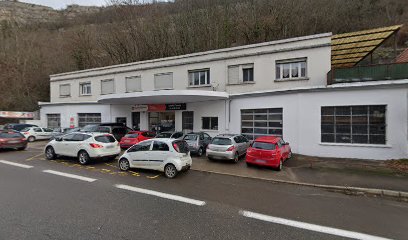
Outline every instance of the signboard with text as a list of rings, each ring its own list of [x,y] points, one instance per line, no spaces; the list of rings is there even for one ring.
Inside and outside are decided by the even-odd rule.
[[[140,105],[136,105],[132,106],[132,112],[158,112],[171,111],[182,110],[186,110],[186,103],[176,103],[174,104],[156,104]]]
[[[9,118],[26,119],[32,119],[34,117],[34,113],[32,112],[20,112],[4,111],[0,111],[0,117],[5,118]]]

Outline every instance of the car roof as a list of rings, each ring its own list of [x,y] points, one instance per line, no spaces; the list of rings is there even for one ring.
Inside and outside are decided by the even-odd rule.
[[[263,142],[272,143],[276,143],[281,139],[280,137],[272,136],[264,136],[260,137],[254,140],[256,142]]]
[[[240,134],[220,134],[215,137],[225,137],[229,138],[237,136],[240,136]]]
[[[179,141],[181,140],[177,140],[172,138],[154,138],[152,139],[148,139],[141,142],[153,141],[157,141],[164,142],[170,144],[175,141]]]

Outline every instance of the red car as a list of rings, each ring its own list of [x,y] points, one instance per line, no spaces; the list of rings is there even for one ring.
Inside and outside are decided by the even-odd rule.
[[[128,132],[124,137],[123,136],[120,142],[120,147],[123,149],[127,149],[132,146],[142,141],[153,138],[157,135],[153,132],[149,131],[130,131],[132,132]]]
[[[289,144],[279,137],[271,136],[263,136],[265,137],[260,137],[255,140],[247,150],[246,161],[247,165],[256,165],[273,167],[280,171],[283,166],[283,162],[292,157],[292,153]]]
[[[20,132],[13,130],[9,129],[11,130],[0,130],[0,149],[13,149],[22,150],[26,149],[27,145],[27,141],[25,137]]]

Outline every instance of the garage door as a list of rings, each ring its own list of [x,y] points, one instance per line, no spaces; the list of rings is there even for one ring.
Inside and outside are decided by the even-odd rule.
[[[249,139],[253,140],[261,136],[270,135],[278,136],[282,137],[283,133],[283,108],[270,108],[268,109],[241,109],[241,133]]]
[[[78,113],[78,126],[82,128],[83,127],[90,124],[97,124],[101,123],[101,114],[99,113]]]

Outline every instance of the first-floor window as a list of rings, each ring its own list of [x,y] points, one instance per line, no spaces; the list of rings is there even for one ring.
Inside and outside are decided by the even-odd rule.
[[[321,107],[321,142],[332,143],[368,144],[386,144],[386,105],[361,105],[359,106],[333,106]]]
[[[80,83],[80,95],[84,96],[89,95],[91,95],[92,91],[91,93],[91,82],[83,82],[85,83]]]
[[[247,64],[243,65],[234,65],[228,66],[228,84],[239,84],[251,82],[254,82],[254,64]]]
[[[102,95],[107,94],[111,94],[115,93],[115,84],[113,79],[108,79],[106,80],[101,80],[101,93]]]
[[[304,59],[284,60],[276,61],[276,79],[279,80],[288,80],[293,79],[306,78],[307,76],[307,62],[305,58]]]
[[[59,128],[60,126],[61,119],[60,114],[47,114],[47,127],[50,128]]]
[[[210,71],[209,69],[206,69],[202,70],[192,70],[188,72],[189,78],[189,86],[196,86],[209,85],[210,83]]]
[[[203,117],[202,120],[202,129],[205,130],[218,130],[218,117]]]
[[[101,123],[101,114],[99,113],[78,113],[78,125],[79,127],[83,127],[90,124],[96,124]]]
[[[241,131],[244,136],[251,140],[254,140],[259,137],[262,136],[270,135],[282,137],[283,133],[283,108],[269,108],[267,109],[245,109],[241,110]]]

